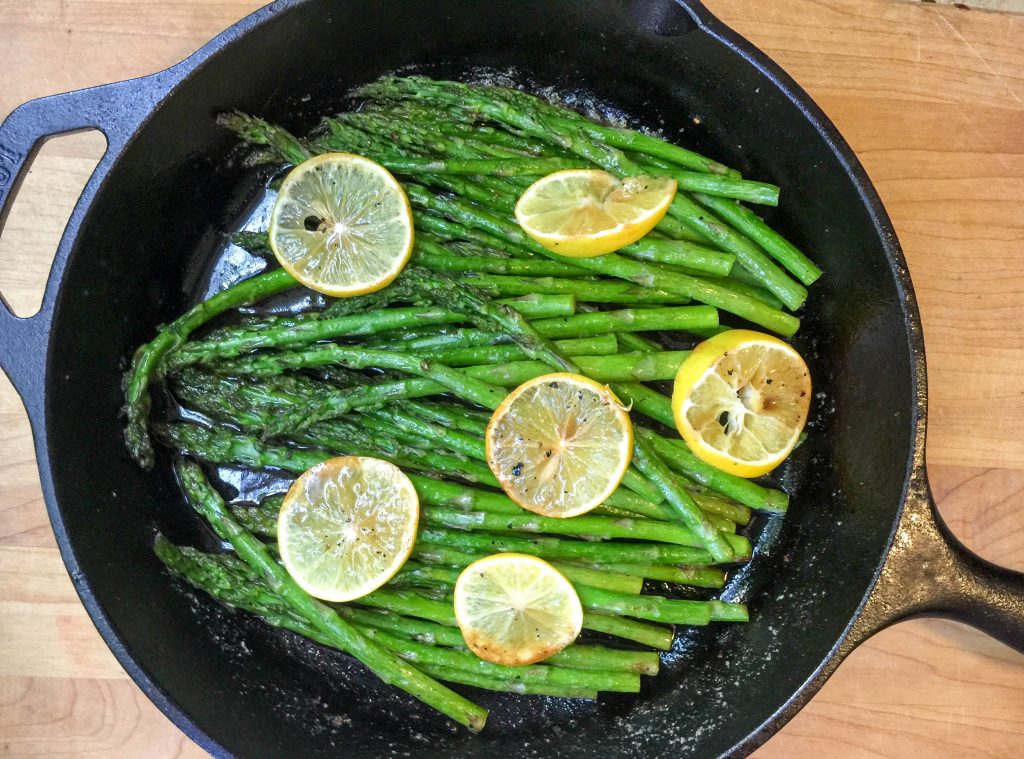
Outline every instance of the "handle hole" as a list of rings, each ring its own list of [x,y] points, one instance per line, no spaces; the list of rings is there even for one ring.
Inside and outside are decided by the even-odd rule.
[[[56,250],[77,200],[106,149],[106,137],[97,130],[88,130],[49,138],[41,147],[29,164],[22,171],[23,180],[0,235],[0,291],[13,312],[20,317],[30,317],[39,310],[46,282]]]

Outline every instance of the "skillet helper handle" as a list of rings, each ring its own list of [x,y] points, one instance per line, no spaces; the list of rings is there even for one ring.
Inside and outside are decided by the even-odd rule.
[[[1024,573],[997,566],[973,553],[954,536],[939,514],[924,475],[922,466],[922,473],[911,488],[894,543],[876,586],[869,599],[851,637],[857,642],[892,623],[915,617],[941,617],[971,625],[1024,654]]]
[[[82,195],[92,194],[91,187],[138,127],[141,114],[148,112],[151,102],[161,90],[159,74],[40,98],[25,103],[10,113],[0,126],[0,230],[1,234],[17,192],[39,148],[49,137],[90,129],[100,130],[107,138],[107,149]],[[62,278],[69,242],[64,239],[53,263],[40,310],[32,316],[24,318],[16,316],[0,292],[0,366],[11,380],[27,405],[40,393],[45,355],[53,309],[53,299]],[[83,212],[83,208],[76,207],[68,226]]]
[[[944,588],[946,592],[941,596],[932,598],[932,613],[971,625],[1024,654],[1024,573],[998,566],[976,555],[962,544],[951,532],[931,503],[936,526],[945,541],[951,560],[950,564],[953,574],[949,579],[955,584]]]

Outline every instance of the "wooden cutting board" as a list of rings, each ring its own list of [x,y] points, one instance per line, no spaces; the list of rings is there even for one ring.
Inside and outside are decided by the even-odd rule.
[[[923,312],[930,378],[929,472],[944,516],[964,542],[990,560],[1024,570],[1024,276],[1024,19],[1016,16],[880,0],[705,0],[712,10],[771,55],[811,93],[851,143],[877,185],[905,248]],[[0,378],[0,754],[9,756],[144,757],[155,759],[204,755],[156,710],[123,673],[89,622],[64,571],[42,504],[27,421],[7,378]],[[758,757],[1020,757],[1024,726],[1024,657],[962,626],[939,621],[915,621],[887,630],[855,652],[809,706],[762,749]],[[0,0],[0,116],[31,97],[149,73],[177,61],[260,4],[252,0],[149,0]],[[22,313],[31,313],[66,216],[104,144],[89,134],[52,141],[37,161],[0,241],[0,289]]]

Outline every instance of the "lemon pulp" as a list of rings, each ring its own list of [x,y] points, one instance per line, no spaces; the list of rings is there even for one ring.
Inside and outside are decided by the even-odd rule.
[[[622,405],[609,388],[583,376],[567,373],[556,373],[534,378],[512,391],[493,414],[486,432],[486,449],[488,465],[507,494],[524,509],[547,516],[568,517],[584,513],[601,504],[619,485],[631,461],[633,438],[630,420]]]
[[[517,221],[527,234],[544,247],[562,255],[572,257],[591,257],[615,251],[643,237],[662,219],[675,195],[677,185],[675,180],[657,177],[632,177],[620,179],[602,170],[564,170],[543,177],[525,190],[514,208]]]
[[[777,467],[793,449],[806,422],[811,393],[811,381],[808,367],[795,349],[773,336],[748,330],[730,330],[701,343],[681,365],[675,379],[672,402],[677,429],[693,452],[708,463],[742,477],[758,477]]]
[[[349,297],[379,290],[395,279],[410,258],[413,242],[413,226],[411,209],[403,188],[385,168],[365,158],[347,153],[330,153],[311,158],[293,169],[282,184],[271,216],[269,234],[270,246],[281,265],[303,285],[333,297]]]
[[[278,520],[278,538],[283,565],[302,588],[315,597],[334,602],[349,601],[367,594],[386,583],[407,560],[415,541],[419,515],[418,496],[409,478],[392,463],[366,457],[342,456],[311,467],[294,482],[283,500]]]
[[[453,602],[456,619],[468,647],[481,658],[495,663],[513,666],[538,662],[565,648],[577,638],[582,627],[582,607],[575,590],[566,578],[548,563],[538,558],[522,554],[495,554],[472,563],[461,573],[456,583]]]

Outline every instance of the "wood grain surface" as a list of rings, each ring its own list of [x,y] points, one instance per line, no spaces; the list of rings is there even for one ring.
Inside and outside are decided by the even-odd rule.
[[[879,189],[904,245],[923,312],[930,379],[929,472],[943,515],[968,546],[994,562],[1024,569],[1024,295],[1024,17],[880,0],[705,0],[710,9],[772,56],[811,93],[851,143]],[[91,625],[62,566],[41,498],[29,430],[22,407],[6,378],[0,378],[0,753],[6,756],[145,757],[204,757],[128,680]],[[760,757],[1017,757],[1024,734],[1024,657],[966,627],[939,621],[915,621],[890,628],[856,651],[807,708],[756,754]],[[153,72],[186,56],[218,32],[260,5],[250,0],[0,0],[0,116],[32,97]],[[0,289],[20,313],[32,313],[67,212],[104,146],[98,134],[83,134],[51,141],[34,166],[0,241]]]

